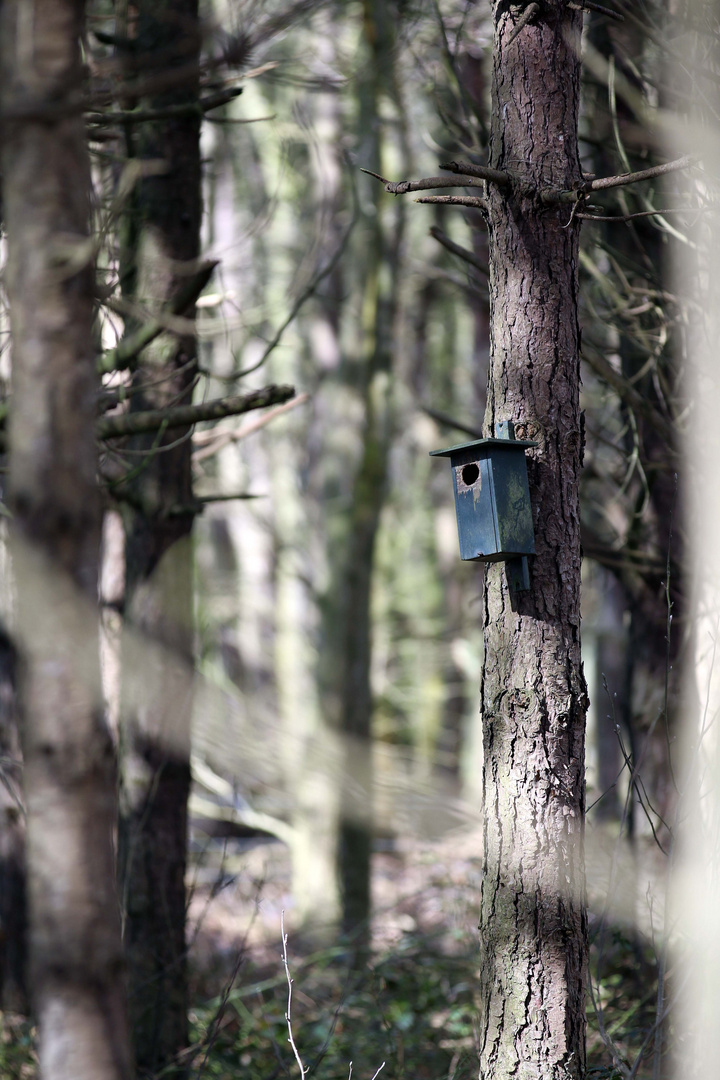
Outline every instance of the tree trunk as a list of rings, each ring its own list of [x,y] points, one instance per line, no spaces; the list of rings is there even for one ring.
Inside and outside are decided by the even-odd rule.
[[[1,24],[4,200],[9,249],[6,283],[10,301],[13,360],[13,390],[10,423],[10,493],[23,711],[31,977],[40,1033],[40,1069],[51,1080],[124,1080],[131,1075],[124,1012],[123,969],[112,844],[116,782],[112,742],[104,718],[100,679],[97,613],[100,513],[94,433],[96,394],[91,328],[94,283],[89,239],[90,173],[84,126],[78,107],[82,92],[81,39],[84,6],[76,0],[36,0],[34,5],[4,0]]]
[[[349,531],[340,589],[340,610],[338,635],[340,688],[340,728],[344,741],[346,787],[340,830],[338,858],[343,930],[352,942],[359,963],[370,946],[370,880],[373,822],[371,646],[371,597],[373,564],[380,517],[387,493],[387,476],[392,420],[391,396],[395,325],[398,299],[398,269],[403,232],[404,206],[397,204],[395,228],[391,231],[385,226],[381,209],[382,191],[376,184],[371,189],[374,209],[365,231],[367,245],[362,308],[364,426],[361,459],[354,483],[349,518]],[[363,28],[369,60],[360,93],[361,160],[374,172],[382,172],[382,124],[380,110],[383,94],[398,96],[392,80],[394,30],[387,7],[376,0],[365,0],[363,7]]]
[[[129,1005],[138,1071],[142,1077],[172,1066],[182,1075],[178,1055],[187,1044],[185,890],[192,698],[193,622],[191,534],[193,514],[190,431],[175,430],[133,437],[130,468],[138,474],[123,488],[126,537],[126,616],[129,633],[123,655],[121,812],[119,856],[125,917],[125,942],[129,971]],[[131,156],[165,164],[161,172],[141,180],[130,208],[122,273],[124,296],[158,308],[166,304],[197,267],[201,211],[200,116],[171,116],[129,128],[128,147]],[[139,76],[171,87],[142,100],[141,106],[158,112],[198,102],[199,30],[197,0],[145,0],[138,5],[136,24],[127,26],[137,45],[132,58]],[[195,338],[163,335],[144,351],[134,377],[133,410],[156,409],[190,402],[196,374]]]
[[[0,786],[0,1008],[27,1014],[29,1009],[26,974],[27,946],[27,923],[24,803],[22,797],[22,760],[19,725],[17,687],[17,656],[15,647],[4,629],[0,627],[0,756],[2,760],[2,782]]]
[[[498,421],[515,420],[517,436],[538,441],[529,464],[537,553],[530,561],[531,590],[512,600],[501,564],[488,567],[484,606],[485,652],[481,691],[484,728],[484,866],[481,913],[481,1077],[580,1077],[584,1068],[586,937],[583,854],[585,688],[580,657],[580,534],[578,480],[583,449],[579,403],[578,228],[567,208],[543,207],[536,192],[546,186],[570,188],[581,179],[577,137],[581,14],[553,0],[511,41],[518,14],[503,1],[494,3],[495,34],[490,165],[519,177],[510,189],[489,185],[491,364],[486,424],[489,435]]]

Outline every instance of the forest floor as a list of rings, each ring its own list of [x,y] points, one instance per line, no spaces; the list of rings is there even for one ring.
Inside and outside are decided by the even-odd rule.
[[[284,911],[289,936],[287,958],[293,983],[292,1034],[306,1074],[332,1080],[373,1080],[382,1065],[381,1080],[475,1080],[477,1073],[476,993],[481,836],[479,829],[465,829],[432,843],[407,840],[376,852],[373,859],[373,949],[369,961],[353,971],[346,947],[301,938],[294,930],[289,853],[281,843],[211,842],[195,836],[189,915],[192,1044],[184,1063],[190,1080],[277,1080],[286,1077],[300,1080],[300,1067],[287,1038],[288,983],[282,955],[281,920]],[[648,837],[620,845],[613,839],[618,826],[598,824],[587,831],[588,894],[593,992],[588,1001],[588,1055],[586,1080],[620,1080],[641,1057],[633,1076],[645,1080],[653,1075],[654,1022],[657,997],[657,960],[652,943],[663,920],[659,883],[663,878],[663,858]],[[0,1075],[3,1080],[36,1080],[35,1029],[24,1017],[0,1013]]]
[[[281,843],[263,843],[240,851],[233,841],[222,852],[218,844],[199,872],[190,908],[195,1036],[199,1045],[211,1046],[203,1074],[224,1080],[241,1072],[252,1080],[299,1074],[286,1033],[287,983],[281,955],[281,913],[289,931],[288,960],[293,979],[293,1034],[305,1067],[328,1080],[347,1080],[350,1060],[356,1077],[369,1080],[385,1060],[384,1076],[463,1080],[477,1075],[476,1024],[473,996],[477,966],[481,831],[464,829],[433,843],[407,840],[373,854],[373,958],[359,972],[349,969],[347,952],[339,946],[320,945],[294,935],[289,853]],[[652,935],[662,921],[662,904],[647,899],[663,868],[654,847],[642,841],[617,845],[611,828],[599,825],[588,835],[588,885],[594,980],[599,990],[589,1002],[588,1078],[619,1077],[607,1039],[631,1066],[653,1026],[657,981]],[[650,1057],[634,1074],[639,1078],[652,1074]],[[601,1005],[605,1042],[601,1036],[595,1006]]]

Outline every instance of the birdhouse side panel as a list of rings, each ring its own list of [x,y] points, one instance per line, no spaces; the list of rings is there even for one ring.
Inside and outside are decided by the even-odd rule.
[[[493,455],[492,468],[492,479],[497,519],[498,549],[502,557],[509,556],[535,554],[534,535],[526,462],[524,452],[516,451],[504,451]]]

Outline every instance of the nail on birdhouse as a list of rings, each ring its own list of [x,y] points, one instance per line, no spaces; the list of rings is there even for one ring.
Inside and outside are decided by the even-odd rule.
[[[496,424],[496,438],[481,439],[430,452],[432,456],[449,457],[452,470],[461,559],[492,562],[506,561],[506,571],[511,591],[517,592],[529,589],[529,573],[526,555],[535,554],[534,537],[525,452],[527,448],[538,446],[536,442],[515,440],[513,422],[506,421]]]

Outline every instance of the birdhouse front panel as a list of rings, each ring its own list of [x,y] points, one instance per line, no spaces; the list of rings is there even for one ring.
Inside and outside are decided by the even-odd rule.
[[[451,460],[461,559],[466,560],[494,557],[498,550],[498,538],[493,509],[492,475],[489,460],[473,450],[467,450]]]

